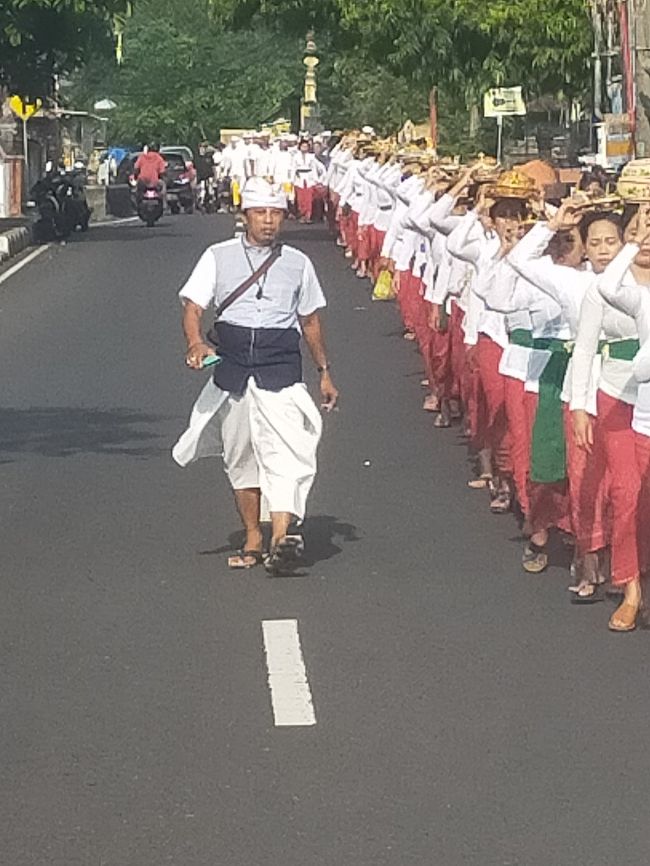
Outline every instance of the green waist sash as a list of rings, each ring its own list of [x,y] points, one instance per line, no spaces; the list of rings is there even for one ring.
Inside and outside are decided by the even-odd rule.
[[[539,379],[539,400],[532,433],[531,462],[531,480],[538,483],[554,483],[566,480],[566,445],[561,394],[568,365],[573,349],[573,343],[554,338],[534,338],[533,348],[551,351],[551,356]]]
[[[634,360],[640,348],[640,340],[631,338],[622,340],[605,342],[600,345],[600,350],[603,358],[630,362]]]
[[[533,348],[533,339],[531,331],[523,329],[515,329],[508,334],[509,344],[529,348]]]
[[[532,338],[527,331],[518,332],[529,337],[518,337],[512,341],[515,330],[511,336],[511,342],[550,352],[551,356],[539,380],[539,400],[532,433],[531,460],[531,480],[540,483],[554,483],[566,480],[566,445],[561,394],[567,369],[574,345],[572,341],[565,341],[555,338]],[[598,351],[606,359],[633,361],[641,346],[638,339],[627,339],[599,343]]]

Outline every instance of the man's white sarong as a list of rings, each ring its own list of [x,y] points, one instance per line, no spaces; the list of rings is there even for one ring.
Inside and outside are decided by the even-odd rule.
[[[192,409],[189,425],[172,450],[173,459],[183,467],[205,457],[223,456],[226,471],[233,489],[260,488],[269,510],[273,512],[288,512],[303,520],[305,513],[306,503],[317,469],[317,448],[322,430],[322,417],[302,382],[276,392],[260,389],[251,376],[243,396],[239,397],[222,391],[209,379]]]

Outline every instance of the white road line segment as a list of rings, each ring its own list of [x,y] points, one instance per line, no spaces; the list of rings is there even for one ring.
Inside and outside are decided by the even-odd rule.
[[[316,725],[316,720],[311,693],[301,648],[297,620],[288,618],[287,620],[262,620],[262,627],[270,692],[275,724],[279,727],[302,726]]]
[[[120,218],[112,220],[108,220],[89,223],[89,228],[91,229],[103,227],[109,227],[121,225],[137,221],[140,219],[138,216],[131,216],[133,217]]]
[[[35,249],[22,259],[0,275],[0,285],[49,248],[50,244],[43,244]]]

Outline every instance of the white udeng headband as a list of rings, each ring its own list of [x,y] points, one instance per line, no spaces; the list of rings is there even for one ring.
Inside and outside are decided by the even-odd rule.
[[[246,210],[252,208],[271,208],[285,210],[287,209],[287,199],[282,190],[258,178],[255,178],[248,182],[244,187],[241,194],[242,210]]]

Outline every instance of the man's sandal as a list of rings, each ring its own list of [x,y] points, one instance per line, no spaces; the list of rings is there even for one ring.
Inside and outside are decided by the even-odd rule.
[[[545,545],[538,545],[529,540],[525,547],[522,559],[522,567],[529,573],[537,574],[542,572],[548,567],[548,555]]]
[[[264,563],[264,555],[261,551],[255,550],[241,550],[228,558],[228,567],[233,570],[248,570]]]
[[[302,537],[298,535],[287,535],[274,546],[264,560],[265,569],[270,576],[280,576],[292,574],[299,565],[304,551],[304,541]]]

